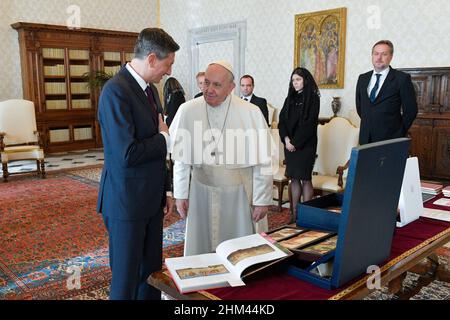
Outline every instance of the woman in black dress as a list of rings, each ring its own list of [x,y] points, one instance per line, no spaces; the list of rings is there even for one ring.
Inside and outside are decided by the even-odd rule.
[[[320,94],[316,83],[310,72],[306,69],[298,67],[292,72],[290,80],[288,94],[279,117],[279,132],[281,140],[285,147],[284,149],[286,165],[286,177],[291,178],[291,188],[293,204],[293,222],[296,218],[297,205],[303,194],[303,201],[311,200],[313,196],[312,176],[312,172],[316,156],[317,144],[317,134],[318,118],[320,106]]]
[[[171,77],[166,80],[163,90],[164,100],[164,111],[167,116],[166,122],[169,127],[177,112],[180,105],[185,102],[185,93],[180,83],[175,79],[175,78]]]

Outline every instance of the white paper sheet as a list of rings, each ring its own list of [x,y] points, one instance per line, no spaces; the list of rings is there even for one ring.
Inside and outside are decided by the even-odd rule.
[[[450,211],[440,210],[434,209],[424,208],[424,212],[422,215],[422,217],[430,218],[434,219],[439,220],[450,222]]]

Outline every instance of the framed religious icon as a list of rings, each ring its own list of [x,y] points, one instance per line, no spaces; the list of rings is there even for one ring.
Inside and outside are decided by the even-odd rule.
[[[319,88],[344,88],[344,80],[345,50],[346,21],[346,8],[339,8],[335,9],[295,15],[295,41],[294,68],[299,66],[309,70],[318,84]]]

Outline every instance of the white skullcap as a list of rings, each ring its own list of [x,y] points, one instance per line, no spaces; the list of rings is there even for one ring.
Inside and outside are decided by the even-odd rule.
[[[233,69],[231,65],[228,61],[224,60],[217,60],[219,61],[215,61],[209,64],[210,65],[215,64],[220,65],[226,69],[232,74],[234,75],[233,73]]]

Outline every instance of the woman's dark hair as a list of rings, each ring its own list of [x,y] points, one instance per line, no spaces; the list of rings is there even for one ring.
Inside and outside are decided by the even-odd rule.
[[[289,104],[294,103],[294,98],[297,94],[297,93],[293,86],[292,81],[292,76],[295,74],[303,78],[303,84],[304,82],[303,91],[303,101],[304,105],[302,118],[306,120],[309,116],[309,109],[308,107],[312,101],[315,95],[320,97],[320,93],[317,85],[311,73],[307,69],[300,67],[296,67],[290,75],[288,94],[287,98]]]
[[[185,93],[183,88],[176,78],[172,77],[171,77],[166,80],[163,90],[164,102],[166,106],[169,102],[172,94],[177,93],[175,92],[180,92],[184,95]]]

